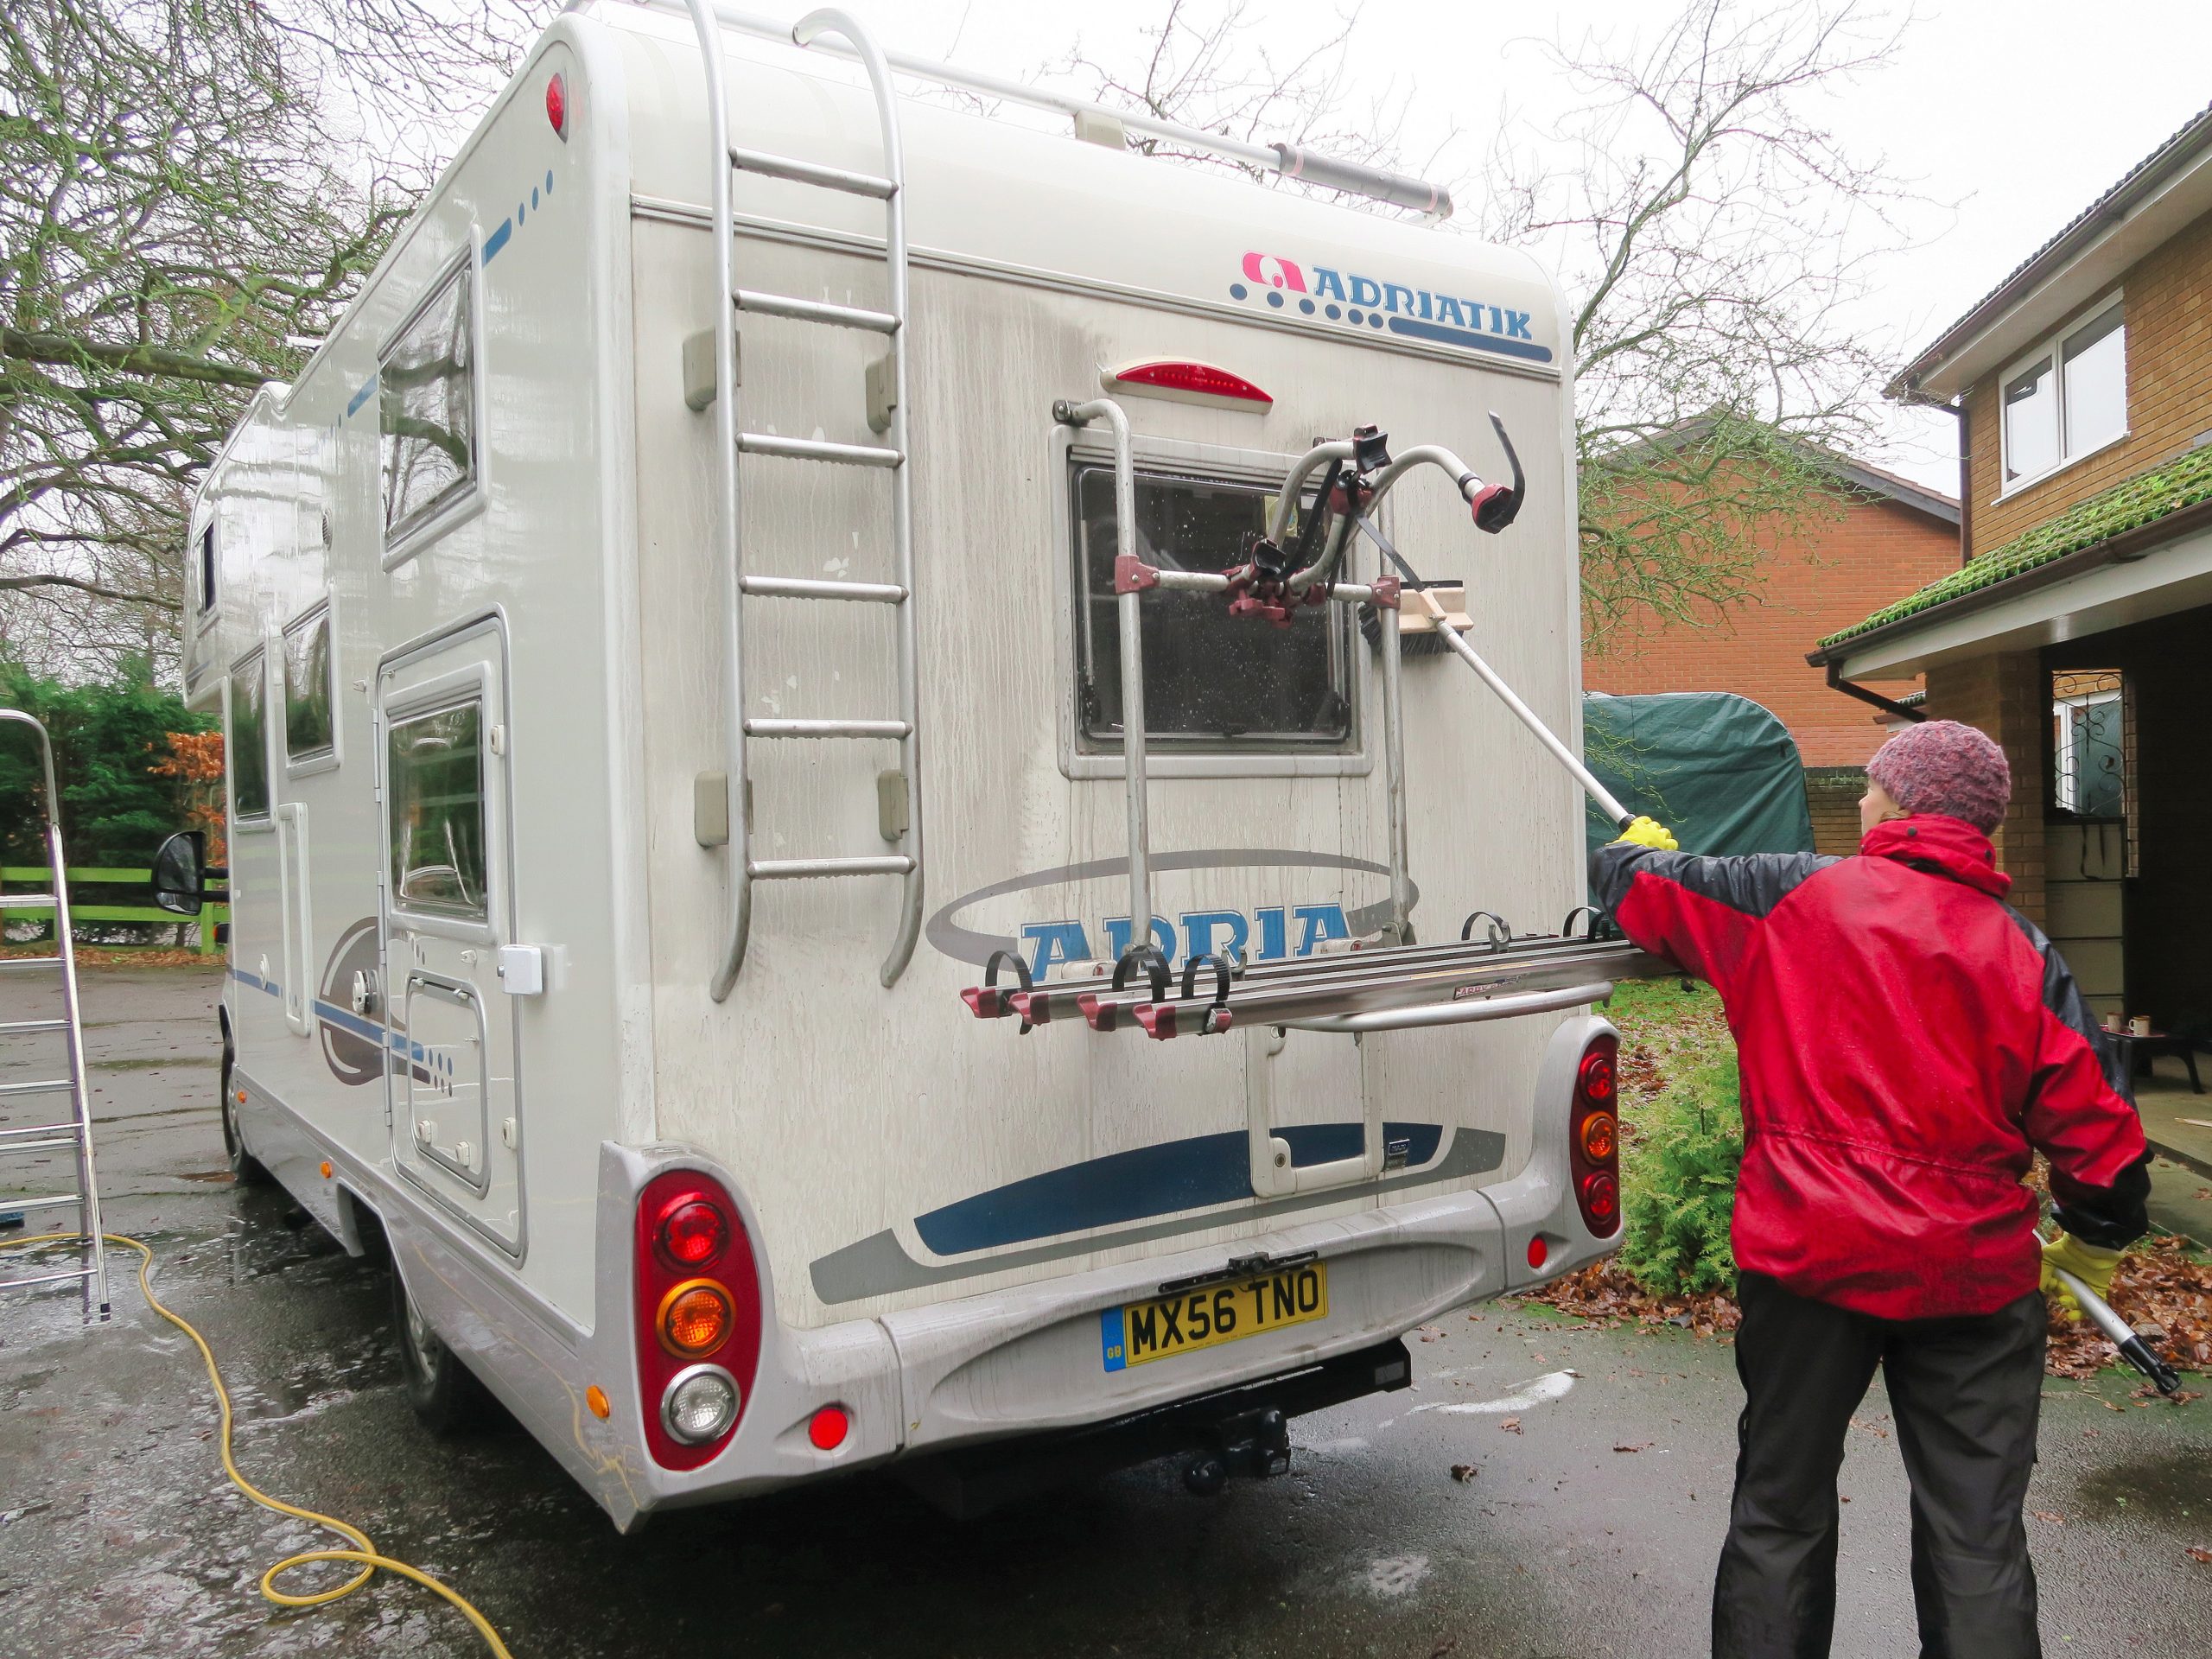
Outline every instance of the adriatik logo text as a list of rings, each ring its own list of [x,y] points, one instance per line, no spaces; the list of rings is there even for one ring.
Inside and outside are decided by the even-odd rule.
[[[1309,955],[1325,940],[1350,938],[1349,921],[1341,904],[1321,903],[1285,906],[1262,906],[1249,913],[1227,909],[1184,912],[1176,921],[1155,915],[1151,921],[1151,942],[1168,958],[1177,960],[1226,951],[1245,959],[1268,961]],[[1033,976],[1041,980],[1056,964],[1118,960],[1129,948],[1133,931],[1128,916],[1106,916],[1096,937],[1077,919],[1026,923],[1020,929]],[[1094,950],[1094,937],[1103,941],[1104,950]]]
[[[1444,292],[1317,265],[1310,268],[1272,254],[1248,251],[1242,258],[1242,279],[1229,285],[1231,298],[1351,327],[1387,331],[1399,336],[1542,362],[1553,360],[1553,351],[1534,338],[1534,314],[1488,302],[1478,297]]]

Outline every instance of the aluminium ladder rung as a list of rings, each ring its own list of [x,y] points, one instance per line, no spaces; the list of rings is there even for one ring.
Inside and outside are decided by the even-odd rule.
[[[68,1137],[72,1142],[79,1133],[79,1126],[73,1121],[49,1124],[0,1129],[0,1141],[22,1137],[45,1135],[49,1136],[60,1135]],[[0,1154],[15,1149],[0,1145]],[[6,1208],[4,1201],[0,1201],[0,1211]]]
[[[66,1030],[70,1023],[65,1019],[0,1023],[0,1035],[16,1033]]]
[[[899,192],[899,184],[889,179],[809,162],[732,145],[729,153],[730,163],[739,170],[887,201]]]
[[[0,973],[18,972],[61,967],[61,958],[56,956],[23,958],[0,958]]]
[[[13,1289],[53,1282],[92,1279],[100,1270],[97,1268],[81,1268],[7,1280],[0,1280],[0,1289]],[[15,1208],[26,1207],[16,1204]]]
[[[747,575],[741,576],[741,591],[752,596],[900,604],[908,597],[908,589],[898,584],[855,582],[827,579]]]
[[[68,1207],[83,1207],[84,1199],[75,1193],[33,1198],[0,1198],[0,1210],[10,1211],[24,1211]]]
[[[839,304],[741,289],[733,296],[738,308],[745,312],[887,334],[895,334],[900,326],[899,319],[893,314]]]
[[[736,444],[741,452],[792,459],[892,469],[902,466],[906,456],[898,449],[818,440],[791,438],[767,434],[740,432]]]
[[[912,725],[902,720],[817,718],[753,718],[743,722],[747,735],[771,738],[874,738],[903,739],[912,732]]]
[[[0,1157],[63,1147],[74,1149],[80,1145],[79,1138],[73,1126],[67,1126],[71,1132],[59,1138],[0,1144]],[[0,1210],[18,1209],[25,1206],[10,1200],[0,1199]],[[73,1198],[66,1202],[77,1202]]]
[[[765,880],[911,874],[915,861],[905,855],[757,861],[748,861],[747,872],[752,879]]]
[[[57,905],[56,895],[50,893],[0,893],[0,909],[23,908],[51,908]]]
[[[74,1087],[72,1078],[0,1084],[0,1097],[28,1096],[54,1092],[68,1092]],[[1,1135],[10,1131],[0,1130]]]

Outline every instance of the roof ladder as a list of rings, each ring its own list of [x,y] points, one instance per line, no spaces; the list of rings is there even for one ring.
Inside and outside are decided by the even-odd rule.
[[[815,10],[793,27],[790,38],[801,48],[838,41],[867,70],[880,128],[884,168],[873,176],[731,145],[720,28],[709,0],[686,0],[702,51],[713,150],[711,206],[716,283],[729,302],[717,309],[713,337],[718,484],[715,550],[727,583],[723,631],[728,855],[731,898],[725,945],[709,985],[715,1001],[725,1000],[743,964],[748,941],[753,882],[765,880],[896,875],[903,881],[899,926],[880,973],[883,985],[894,984],[912,957],[922,923],[923,886],[918,703],[906,363],[908,280],[900,139],[890,72],[877,46],[857,22],[838,10]],[[744,600],[874,603],[892,607],[896,618],[898,710],[891,719],[768,719],[747,717],[742,656]],[[893,582],[882,583],[747,575],[743,566],[739,520],[739,459],[747,454],[887,471],[892,492]],[[733,275],[733,174],[739,171],[880,200],[886,213],[887,308],[881,312],[740,289]],[[888,339],[887,384],[871,389],[886,417],[881,446],[784,437],[741,429],[736,410],[736,314],[741,312],[880,334]],[[760,860],[751,853],[748,744],[752,739],[890,741],[899,744],[898,769],[880,778],[881,819],[892,854]]]
[[[35,734],[41,752],[46,806],[46,843],[54,889],[49,893],[0,895],[0,913],[27,909],[51,910],[56,945],[54,956],[10,959],[0,965],[18,972],[58,971],[62,1018],[0,1021],[0,1040],[62,1033],[67,1075],[32,1077],[0,1083],[0,1112],[16,1102],[67,1096],[67,1116],[33,1105],[29,1115],[41,1122],[0,1127],[0,1160],[68,1150],[76,1177],[73,1192],[28,1197],[0,1196],[0,1214],[22,1221],[33,1211],[73,1208],[79,1217],[77,1234],[58,1236],[79,1244],[79,1266],[65,1269],[36,1271],[0,1280],[0,1291],[71,1281],[79,1284],[86,1323],[108,1320],[110,1306],[103,1226],[97,1186],[79,1001],[52,746],[43,724],[24,712],[0,707],[0,722],[25,725]]]

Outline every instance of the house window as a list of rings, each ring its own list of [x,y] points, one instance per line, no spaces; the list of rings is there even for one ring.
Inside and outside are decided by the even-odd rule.
[[[334,696],[330,612],[327,603],[287,628],[283,636],[284,709],[288,760],[294,763],[335,753]]]
[[[380,474],[385,537],[389,548],[469,493],[477,474],[471,270],[466,261],[451,270],[389,345],[379,368]]]
[[[230,730],[226,749],[234,817],[241,820],[266,817],[270,809],[266,740],[264,657],[257,649],[234,665],[229,688]]]
[[[1153,589],[1141,594],[1145,726],[1150,742],[1159,747],[1244,752],[1347,747],[1353,734],[1349,687],[1349,629],[1340,606],[1301,607],[1287,628],[1229,618],[1223,595]],[[1122,689],[1118,598],[1113,582],[1117,540],[1113,468],[1096,461],[1071,463],[1077,727],[1082,746],[1094,752],[1118,749],[1122,738]],[[1262,486],[1187,474],[1139,471],[1135,481],[1139,556],[1163,569],[1219,571],[1242,561],[1249,537],[1264,532],[1274,495]]]
[[[2002,385],[2004,474],[2006,489],[2033,480],[2126,435],[2126,395],[2123,305],[2116,297],[2082,321],[2053,337],[2006,373]]]
[[[480,921],[488,915],[486,817],[482,770],[481,704],[474,701],[428,712],[394,718],[389,728],[388,820],[391,892],[395,906]]]

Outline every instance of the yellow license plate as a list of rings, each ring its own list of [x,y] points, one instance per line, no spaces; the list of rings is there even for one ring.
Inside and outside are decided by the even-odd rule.
[[[1142,1302],[1101,1311],[1103,1367],[1109,1372],[1327,1317],[1328,1306],[1326,1264],[1311,1262],[1236,1282],[1210,1285]]]

